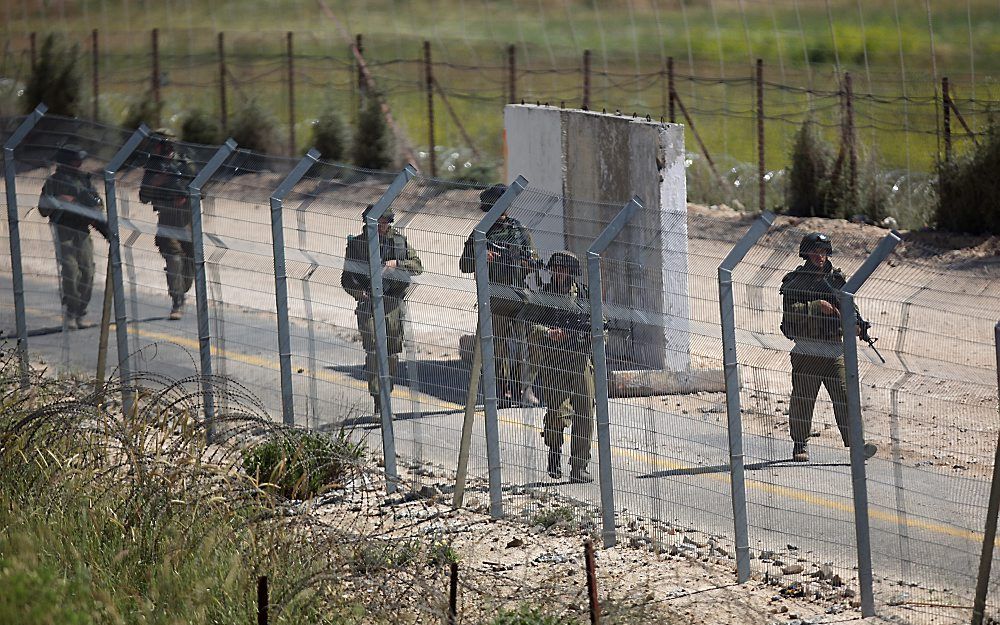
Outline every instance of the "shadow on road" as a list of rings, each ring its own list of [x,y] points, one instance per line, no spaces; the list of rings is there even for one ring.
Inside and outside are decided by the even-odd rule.
[[[659,471],[638,476],[637,479],[646,479],[677,476],[689,476],[714,473],[727,473],[731,470],[729,464],[699,467],[689,467]],[[817,467],[849,467],[850,463],[826,463],[812,462],[806,463],[794,462],[790,458],[747,464],[743,469],[750,471],[766,469],[776,467],[798,468]]]

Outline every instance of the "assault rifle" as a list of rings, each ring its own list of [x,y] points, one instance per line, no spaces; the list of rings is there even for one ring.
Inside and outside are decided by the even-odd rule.
[[[869,331],[872,325],[870,322],[861,317],[859,313],[856,313],[858,326],[860,330],[858,335],[861,340],[867,343],[870,347],[880,359],[883,364],[887,362],[875,346],[875,344],[878,339],[870,336]]]
[[[512,243],[487,240],[487,247],[488,251],[492,251],[496,256],[494,261],[511,268],[520,269],[528,273],[544,268],[544,263],[539,259],[533,257],[525,247]]]

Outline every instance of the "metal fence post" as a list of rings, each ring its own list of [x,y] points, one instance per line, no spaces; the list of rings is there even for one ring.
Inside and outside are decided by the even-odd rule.
[[[4,144],[4,171],[9,233],[9,244],[11,253],[13,293],[14,297],[17,344],[21,388],[26,390],[29,385],[27,336],[24,295],[24,287],[20,240],[18,205],[16,189],[16,165],[14,155],[15,149],[45,114],[47,107],[43,104],[39,104],[32,113],[27,116]]]
[[[740,387],[735,322],[735,308],[732,273],[734,269],[771,226],[775,215],[765,211],[751,226],[747,233],[739,240],[720,265],[718,269],[719,296],[727,407],[727,423],[730,457],[730,478],[738,583],[744,583],[750,579],[750,561],[741,412]]]
[[[490,504],[490,514],[495,518],[502,517],[502,478],[501,474],[495,357],[494,339],[490,295],[490,286],[487,247],[487,234],[490,229],[509,208],[517,196],[527,187],[528,181],[519,175],[473,229],[474,262],[482,360],[483,390]]]
[[[595,370],[595,392],[600,488],[603,532],[603,543],[606,548],[616,545],[614,490],[611,451],[608,371],[603,308],[603,291],[601,269],[601,254],[643,206],[638,197],[633,197],[611,221],[588,248],[587,255],[592,343],[592,354]]]
[[[209,326],[208,301],[203,241],[203,227],[201,209],[201,190],[208,181],[236,148],[236,142],[230,138],[221,146],[188,186],[188,194],[192,217],[192,237],[195,267],[196,300],[204,409],[207,438],[211,441],[214,428],[214,400],[212,384],[211,340]]]
[[[368,266],[371,285],[372,309],[379,382],[379,397],[384,460],[386,476],[386,489],[389,494],[396,491],[399,476],[397,470],[390,387],[392,380],[388,362],[388,344],[382,275],[381,250],[378,232],[378,221],[417,171],[408,164],[396,177],[382,196],[368,209],[363,212],[363,219],[368,247]]]
[[[991,573],[991,568],[997,529],[998,515],[1000,511],[1000,434],[998,434],[987,514],[973,610],[972,625],[983,625],[988,590]],[[1000,398],[1000,320],[995,326],[995,340],[998,398]]]
[[[844,286],[840,294],[840,311],[842,321],[849,429],[851,471],[857,548],[858,569],[862,617],[874,616],[873,578],[864,447],[864,437],[862,417],[856,329],[857,321],[854,296],[882,261],[889,256],[901,239],[897,232],[891,231],[880,243],[859,269]]]
[[[131,416],[133,395],[128,386],[130,378],[127,314],[122,272],[121,245],[117,204],[116,175],[118,171],[138,147],[149,135],[149,130],[143,123],[122,146],[107,165],[104,171],[106,205],[109,235],[109,262],[111,266],[119,376],[122,388],[123,413]]]
[[[320,155],[317,150],[311,148],[306,155],[285,178],[270,197],[270,210],[273,259],[275,282],[275,295],[278,332],[278,341],[283,424],[294,425],[294,406],[291,367],[291,352],[284,237],[282,212],[284,199],[291,190],[317,161]]]

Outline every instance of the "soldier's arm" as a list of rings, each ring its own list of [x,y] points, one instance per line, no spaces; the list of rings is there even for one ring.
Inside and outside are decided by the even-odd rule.
[[[405,237],[400,235],[405,252],[405,259],[400,262],[400,267],[406,270],[412,275],[420,275],[423,271],[422,261],[421,260],[413,248],[409,246]]]
[[[462,273],[474,273],[474,254],[473,237],[471,234],[464,244],[462,254],[459,261],[459,268]]]
[[[356,248],[353,237],[349,237],[345,254],[345,265],[341,275],[341,285],[350,296],[359,301],[370,298],[370,289],[366,288],[366,283],[359,277],[359,272],[363,270],[367,271],[367,264],[357,255]]]

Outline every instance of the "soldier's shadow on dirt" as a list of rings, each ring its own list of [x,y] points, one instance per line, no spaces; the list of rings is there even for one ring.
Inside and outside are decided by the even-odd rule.
[[[464,405],[470,382],[470,365],[458,359],[449,360],[420,360],[408,362],[401,362],[394,380],[396,392],[406,395],[411,387],[422,394],[454,404]],[[350,365],[330,365],[327,369],[345,374],[356,380],[367,382],[367,375],[363,364],[354,364]],[[429,405],[426,407],[439,412],[436,406]]]
[[[702,467],[691,467],[659,471],[637,476],[637,479],[646,479],[679,476],[689,476],[718,473],[729,473],[731,468],[728,464]],[[795,462],[790,458],[781,459],[748,464],[743,467],[747,471],[752,471],[780,467],[797,468],[820,467],[849,467],[850,463]]]

